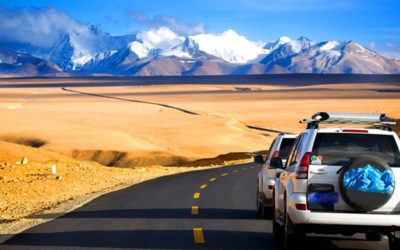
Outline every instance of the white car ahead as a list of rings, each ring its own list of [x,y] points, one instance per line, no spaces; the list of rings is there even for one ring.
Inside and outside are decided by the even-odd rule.
[[[275,184],[275,211],[273,221],[273,232],[275,237],[282,240],[285,249],[292,249],[298,247],[306,233],[339,234],[350,236],[356,233],[365,233],[367,240],[380,240],[384,234],[388,236],[390,249],[400,249],[400,188],[395,187],[400,184],[400,141],[396,133],[391,131],[390,124],[395,124],[383,114],[371,114],[373,115],[330,113],[321,112],[315,114],[311,120],[302,120],[308,126],[297,138],[285,166],[279,157],[275,157],[270,160],[271,167],[284,169]],[[344,124],[360,124],[379,127],[379,129],[361,128],[319,128],[319,123]]]
[[[281,173],[281,169],[271,168],[270,165],[270,159],[273,157],[280,157],[284,163],[285,163],[294,142],[297,136],[296,134],[288,134],[280,133],[275,139],[270,146],[266,160],[264,162],[263,158],[259,156],[255,158],[256,163],[263,164],[262,168],[257,177],[257,198],[256,202],[257,206],[257,210],[260,216],[265,219],[272,217],[273,213],[273,199],[274,195],[273,195],[277,173]]]

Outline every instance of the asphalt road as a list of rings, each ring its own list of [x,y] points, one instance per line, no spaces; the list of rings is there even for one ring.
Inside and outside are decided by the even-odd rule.
[[[118,191],[100,197],[73,212],[57,219],[32,228],[1,244],[0,249],[71,249],[105,248],[172,249],[281,249],[279,243],[273,240],[271,232],[272,224],[270,220],[262,220],[258,218],[255,207],[256,174],[259,168],[253,164],[241,164],[215,169],[186,173],[164,177],[149,181]],[[334,249],[338,248],[351,249],[387,249],[387,242],[369,242],[359,238],[311,236],[305,243],[304,249]]]

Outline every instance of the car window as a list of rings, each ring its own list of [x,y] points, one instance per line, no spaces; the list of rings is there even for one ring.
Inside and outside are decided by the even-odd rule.
[[[287,167],[296,163],[296,156],[298,153],[298,149],[303,137],[303,135],[299,135],[295,142],[295,146],[293,147],[288,160],[286,166]]]
[[[295,141],[295,138],[284,138],[281,143],[279,151],[279,155],[278,156],[283,159],[287,159],[289,155],[293,145]]]
[[[277,139],[276,137],[272,143],[271,143],[268,153],[268,157],[266,158],[270,158],[272,156],[273,152],[272,152]]]
[[[322,158],[321,164],[328,165],[342,165],[351,159],[363,155],[372,155],[384,159],[392,167],[400,167],[400,153],[396,141],[392,135],[355,134],[335,133],[318,133],[313,146],[312,154],[316,156],[321,156]]]
[[[300,135],[297,140],[295,142],[293,147],[292,148],[286,163],[286,167],[288,167],[291,163],[293,158],[294,152],[295,154],[295,150],[299,137],[300,139]]]
[[[293,160],[292,164],[298,163],[300,161],[299,157],[300,159],[301,149],[300,151],[302,144],[302,143],[304,139],[304,135],[302,135],[296,146],[296,154],[295,152],[292,162]]]

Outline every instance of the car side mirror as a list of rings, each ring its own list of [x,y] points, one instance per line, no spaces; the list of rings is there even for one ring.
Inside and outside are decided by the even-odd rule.
[[[272,157],[270,161],[270,167],[272,168],[279,169],[283,169],[283,163],[281,158],[279,157]]]
[[[262,155],[258,155],[254,156],[254,162],[258,164],[264,164],[265,163],[264,159]]]

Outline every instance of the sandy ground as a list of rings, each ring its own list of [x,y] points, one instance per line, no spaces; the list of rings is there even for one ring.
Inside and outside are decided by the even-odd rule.
[[[200,115],[193,115],[163,106],[118,100],[67,92],[59,88],[0,89],[0,116],[4,119],[0,126],[0,139],[16,142],[42,142],[41,148],[61,153],[84,160],[96,160],[104,165],[125,166],[136,166],[160,164],[172,164],[184,161],[216,156],[228,152],[252,152],[267,149],[275,134],[249,129],[245,124],[289,132],[298,132],[305,127],[297,121],[309,117],[317,111],[368,113],[387,113],[390,117],[400,118],[400,92],[378,92],[373,89],[400,88],[395,85],[349,84],[329,84],[305,87],[289,87],[258,85],[173,85],[116,87],[77,87],[69,89],[133,100],[137,100],[170,105],[195,112]]]
[[[400,92],[378,92],[373,89],[395,89],[399,87],[391,85],[351,84],[342,84],[338,85],[332,84],[323,85],[302,87],[295,88],[291,87],[279,87],[278,91],[275,87],[270,88],[263,86],[252,86],[251,88],[256,90],[260,88],[266,90],[274,90],[270,92],[244,92],[221,94],[204,94],[194,95],[189,99],[185,95],[143,96],[135,97],[134,95],[126,96],[128,98],[138,98],[149,101],[157,101],[207,113],[219,117],[228,117],[231,119],[241,121],[247,124],[289,132],[300,132],[305,126],[297,122],[304,118],[308,118],[317,111],[336,112],[371,113],[385,113],[392,117],[396,118],[400,117]]]
[[[0,137],[11,141],[27,139],[44,141],[41,148],[68,154],[87,160],[95,159],[106,165],[129,166],[160,164],[167,164],[182,160],[191,160],[208,157],[213,157],[220,154],[230,152],[252,152],[264,147],[271,141],[272,137],[266,137],[262,133],[248,129],[240,120],[215,115],[200,111],[201,115],[192,115],[172,109],[161,106],[121,101],[76,94],[63,91],[59,88],[41,88],[39,89],[1,89],[0,116],[8,120],[0,124]],[[124,91],[118,88],[81,88],[86,91],[100,92],[105,91]],[[134,87],[126,91],[144,90],[144,87]],[[150,87],[149,91],[158,91],[158,87]],[[199,87],[205,89],[216,88],[211,86]],[[194,95],[187,95],[189,101]],[[191,86],[182,86],[186,89]]]

